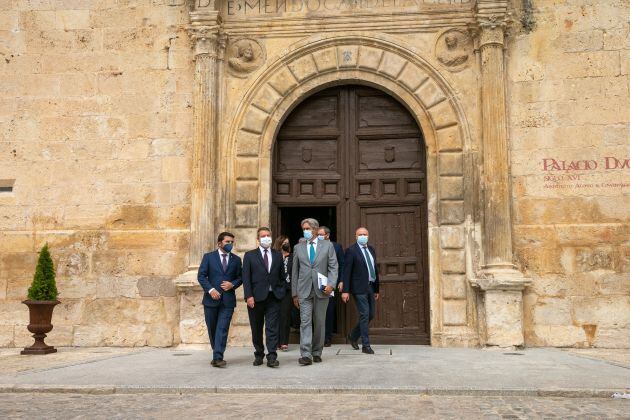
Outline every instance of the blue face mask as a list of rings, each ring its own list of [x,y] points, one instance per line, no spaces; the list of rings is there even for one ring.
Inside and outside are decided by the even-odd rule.
[[[313,235],[311,230],[304,230],[303,233],[304,237],[307,241],[312,239]]]
[[[321,241],[325,240],[325,237],[322,235],[318,235],[317,239]]]
[[[231,244],[226,244],[223,246],[223,250],[227,253],[230,253],[233,248],[233,245]]]
[[[359,235],[357,238],[357,243],[362,246],[365,246],[368,242],[368,236],[366,235]]]

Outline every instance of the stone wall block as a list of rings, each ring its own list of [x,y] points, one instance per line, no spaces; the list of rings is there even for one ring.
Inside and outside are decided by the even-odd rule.
[[[464,192],[464,184],[463,177],[457,176],[441,176],[440,179],[440,198],[444,199],[463,200]]]
[[[254,227],[258,225],[258,205],[254,204],[237,204],[235,207],[235,222],[236,226],[241,227]]]
[[[444,93],[440,87],[432,80],[428,80],[427,82],[423,83],[417,91],[416,95],[422,102],[427,109],[432,107],[445,99],[446,97]]]
[[[428,79],[428,75],[416,66],[412,64],[408,64],[402,71],[398,77],[398,81],[402,83],[408,89],[414,93],[418,88],[424,81]]]
[[[274,89],[280,94],[284,96],[292,89],[298,84],[293,74],[287,67],[283,67],[277,71],[275,75],[270,79],[269,84]]]
[[[440,201],[439,216],[439,220],[440,224],[459,224],[464,222],[465,218],[464,209],[464,205],[463,201],[445,201]]]
[[[370,69],[376,71],[379,67],[383,53],[382,50],[364,46],[359,47],[358,60],[358,67]]]
[[[457,122],[457,118],[454,111],[450,101],[443,101],[433,107],[428,111],[435,125],[439,130],[440,128],[455,125]]]
[[[466,272],[465,250],[454,250],[449,249],[441,251],[441,264],[443,273],[448,273],[461,274]]]
[[[237,138],[236,143],[237,156],[258,156],[259,152],[260,142],[260,135],[251,133],[246,131],[240,130]]]
[[[259,171],[259,160],[256,158],[238,158],[236,162],[235,174],[237,180],[254,180],[258,179]]]
[[[453,326],[467,325],[467,300],[444,300],[443,303],[443,319],[444,325]]]
[[[299,58],[288,65],[289,68],[295,77],[300,82],[310,77],[318,72],[314,59],[312,55],[309,54]]]
[[[465,234],[463,226],[456,226],[449,225],[445,226],[440,226],[440,244],[441,248],[446,249],[456,249],[463,248],[465,244]]]
[[[443,274],[442,277],[443,286],[442,289],[442,297],[445,299],[466,299],[467,295],[467,287],[466,276],[462,274]]]
[[[335,48],[330,48],[318,51],[313,53],[313,57],[317,68],[320,72],[331,70],[337,68],[337,52]]]
[[[263,110],[269,113],[271,113],[277,104],[280,100],[282,98],[278,92],[269,85],[266,85],[261,88],[260,92],[256,98],[253,102],[254,105]]]
[[[252,106],[248,110],[244,118],[242,128],[253,133],[260,134],[263,132],[266,123],[270,115],[259,109]]]
[[[156,276],[152,277],[143,277],[137,280],[137,288],[138,292],[141,297],[172,297],[176,296],[176,291],[174,282],[172,277],[168,276]]]
[[[391,53],[385,52],[379,69],[380,72],[385,74],[394,79],[396,79],[407,62],[407,60],[400,56]]]
[[[437,132],[438,147],[440,152],[445,151],[458,151],[462,150],[463,146],[463,141],[461,137],[460,131],[458,126],[451,126],[445,128],[439,129]]]
[[[13,346],[14,338],[14,325],[0,325],[0,348]]]
[[[247,204],[258,204],[258,187],[259,185],[257,181],[237,181],[236,186],[236,203]]]
[[[463,175],[463,157],[462,153],[439,153],[439,175]]]

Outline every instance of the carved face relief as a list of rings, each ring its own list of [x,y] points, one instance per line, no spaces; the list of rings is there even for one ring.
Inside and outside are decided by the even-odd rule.
[[[227,56],[228,69],[231,74],[237,77],[245,77],[250,73],[259,68],[264,62],[266,58],[264,50],[260,44],[255,40],[247,38],[242,38],[235,41],[228,47]]]
[[[462,30],[456,29],[451,29],[439,35],[435,48],[436,57],[439,63],[452,72],[460,71],[466,67],[472,59],[472,54],[471,50],[472,44],[471,40],[468,34]]]

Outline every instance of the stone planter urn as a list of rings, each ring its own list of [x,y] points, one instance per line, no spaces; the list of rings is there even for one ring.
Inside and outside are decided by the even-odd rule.
[[[25,300],[22,302],[29,307],[29,321],[28,330],[32,333],[35,341],[32,346],[24,348],[21,352],[22,355],[42,355],[57,352],[57,349],[44,343],[44,339],[49,332],[53,329],[52,321],[52,314],[55,306],[60,303],[58,300],[47,301]]]

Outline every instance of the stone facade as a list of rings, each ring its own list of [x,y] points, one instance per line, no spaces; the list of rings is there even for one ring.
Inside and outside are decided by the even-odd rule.
[[[630,347],[630,191],[629,32],[626,2],[581,0],[527,2],[451,0],[349,2],[339,1],[84,0],[0,0],[0,287],[0,346],[22,346],[29,342],[26,307],[21,304],[32,276],[39,247],[48,241],[56,263],[61,303],[55,310],[49,344],[133,346],[207,342],[195,267],[221,229],[235,231],[239,253],[254,246],[255,228],[270,221],[272,145],[281,122],[300,100],[325,86],[356,82],[383,89],[406,106],[422,128],[427,148],[431,329],[433,346],[497,345]],[[231,328],[231,344],[250,343],[246,308],[240,302]]]

